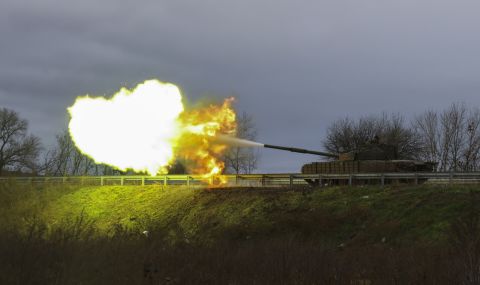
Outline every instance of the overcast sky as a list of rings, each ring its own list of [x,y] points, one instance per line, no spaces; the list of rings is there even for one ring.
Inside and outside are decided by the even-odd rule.
[[[111,94],[123,86],[131,87],[145,79],[156,78],[179,85],[190,102],[206,96],[221,98],[233,95],[237,97],[237,108],[252,115],[257,123],[259,140],[266,143],[320,149],[326,127],[335,119],[387,112],[401,112],[408,117],[427,109],[443,109],[455,100],[480,107],[480,0],[390,0],[272,1],[247,0],[237,1],[213,0],[193,1],[134,1],[0,0],[0,106],[14,109],[30,122],[30,131],[41,137],[45,146],[53,143],[55,134],[67,124],[66,108],[72,104],[77,96],[86,93],[100,95]],[[317,157],[263,149],[259,172],[297,172],[304,162],[313,161]]]

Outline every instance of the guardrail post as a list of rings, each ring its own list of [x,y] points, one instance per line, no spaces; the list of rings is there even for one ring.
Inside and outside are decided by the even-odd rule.
[[[141,178],[141,185],[144,186],[145,184],[145,178],[143,175]]]
[[[168,176],[164,175],[163,184],[165,186],[167,186],[167,177]]]
[[[102,175],[100,178],[100,185],[103,186],[104,186],[104,178]]]
[[[385,184],[385,177],[383,173],[381,176],[381,186],[383,187]]]
[[[349,175],[348,183],[350,187],[351,185],[352,187],[353,182],[352,184],[353,180],[353,175]]]
[[[319,185],[322,189],[324,187],[324,183],[322,175],[319,175]]]
[[[415,173],[414,182],[415,185],[418,185],[419,181],[418,179],[418,175],[419,174]]]
[[[293,185],[293,175],[289,175],[289,184],[291,188]]]
[[[187,186],[190,186],[190,177],[191,176],[187,175],[186,180]]]
[[[120,177],[120,183],[122,187],[124,184],[124,177],[122,177],[124,176]]]

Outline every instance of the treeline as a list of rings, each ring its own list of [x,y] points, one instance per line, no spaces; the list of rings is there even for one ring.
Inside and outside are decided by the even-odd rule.
[[[362,148],[374,141],[385,144],[396,146],[400,159],[412,159],[436,162],[438,171],[478,171],[480,167],[480,109],[476,107],[468,107],[462,103],[454,103],[442,111],[428,110],[408,120],[400,114],[384,114],[364,117],[355,120],[348,117],[335,121],[328,127],[326,137],[322,144],[326,151],[334,153],[346,152]]]
[[[390,114],[370,115],[355,119],[347,117],[334,121],[327,129],[326,137],[323,142],[323,147],[327,152],[340,153],[360,149],[374,141],[385,144],[396,146],[400,159],[413,159],[437,163],[437,171],[478,171],[480,167],[480,108],[470,107],[462,103],[454,103],[442,111],[428,110],[409,119],[400,114]],[[75,146],[66,130],[58,134],[54,146],[50,148],[43,147],[38,137],[28,133],[28,122],[20,117],[18,113],[10,109],[0,108],[0,175],[17,175],[22,173],[59,176],[72,175],[113,175],[122,173],[109,166],[96,164],[91,158],[82,154]],[[225,172],[234,174],[251,173],[257,168],[259,156],[258,150],[250,148],[232,147],[224,154]],[[244,113],[238,117],[238,137],[255,141],[257,132],[253,117]],[[177,174],[185,173],[188,169],[180,159],[171,168],[171,172]]]

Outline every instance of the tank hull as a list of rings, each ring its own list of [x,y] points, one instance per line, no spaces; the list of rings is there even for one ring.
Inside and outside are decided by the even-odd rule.
[[[322,162],[313,162],[302,166],[301,172],[304,174],[344,174],[367,173],[383,173],[406,172],[434,172],[434,164],[426,162],[411,160],[360,160],[340,161],[336,161]]]

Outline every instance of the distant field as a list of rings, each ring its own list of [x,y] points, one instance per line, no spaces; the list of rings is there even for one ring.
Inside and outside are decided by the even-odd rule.
[[[480,200],[480,188],[471,186],[342,187],[296,191],[277,192],[228,190],[212,191],[182,187],[140,186],[67,187],[63,186],[25,186],[2,184],[0,188],[0,276],[0,284],[123,284],[196,284],[200,283],[221,284],[280,284],[305,284],[351,284],[358,281],[373,282],[364,284],[387,284],[397,277],[399,284],[415,283],[418,278],[426,278],[422,284],[449,284],[439,280],[459,281],[466,270],[461,253],[480,234],[478,204]],[[335,271],[340,267],[343,273],[341,278]],[[457,254],[451,257],[453,247]],[[261,271],[272,272],[265,276]],[[420,263],[410,261],[420,258]]]

